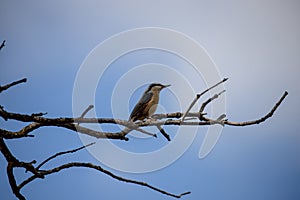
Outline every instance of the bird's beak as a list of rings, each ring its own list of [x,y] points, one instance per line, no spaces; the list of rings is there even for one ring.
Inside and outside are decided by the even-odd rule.
[[[163,89],[164,88],[171,86],[170,84],[168,85],[163,85]]]

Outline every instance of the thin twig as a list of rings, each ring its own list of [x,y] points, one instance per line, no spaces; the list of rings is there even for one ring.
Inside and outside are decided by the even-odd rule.
[[[126,127],[121,131],[116,134],[119,134],[123,136],[125,136],[131,132],[131,131],[135,130],[147,135],[154,137],[157,137],[157,135],[153,133],[147,131],[141,128],[137,125],[133,126],[130,127],[132,128]]]
[[[84,111],[81,115],[80,118],[84,118],[84,117],[90,110],[94,108],[94,106],[93,105],[89,105]]]
[[[21,83],[25,83],[27,80],[28,79],[25,78],[21,79],[17,81],[11,83],[3,86],[0,86],[0,93],[3,91],[8,89],[13,86]]]
[[[183,122],[186,116],[192,108],[202,95],[203,95],[210,90],[214,88],[228,80],[228,78],[224,78],[223,80],[208,88],[201,93],[196,95],[195,99],[192,102],[186,111],[183,115],[181,122],[182,120]]]
[[[1,49],[5,47],[5,44],[6,40],[3,40],[0,46],[0,50],[3,50]]]
[[[226,114],[222,114],[215,120],[219,121],[224,120],[224,119],[226,116]]]
[[[153,133],[143,130],[145,129],[139,128],[135,128],[134,130],[138,131],[145,134],[153,137],[157,137],[157,135]]]
[[[158,129],[162,134],[168,141],[171,141],[170,137],[161,126],[162,125],[156,125],[156,126]]]
[[[95,144],[95,142],[90,143],[88,144],[75,149],[70,150],[57,153],[51,156],[39,164],[36,168],[36,170],[38,170],[45,164],[51,160],[61,155],[62,155],[70,153],[74,153],[80,150]]]
[[[224,90],[220,92],[221,93],[216,94],[212,97],[208,99],[204,102],[203,102],[201,107],[199,111],[201,113],[203,113],[204,109],[209,103],[218,98],[221,94],[225,92],[227,90]]]
[[[87,113],[92,109],[95,107],[93,105],[89,105],[83,112],[79,118],[84,118]],[[78,122],[75,127],[77,128],[75,129],[79,129],[80,122]]]
[[[258,124],[265,121],[269,118],[272,117],[275,112],[279,106],[286,97],[288,94],[288,93],[286,90],[284,93],[278,101],[271,110],[271,111],[264,116],[259,119],[251,121],[239,122],[235,122],[225,121],[224,124],[234,126],[246,126],[251,125]]]
[[[42,174],[46,176],[51,174],[56,173],[65,169],[76,167],[84,167],[94,169],[103,173],[113,178],[122,182],[132,183],[138,185],[146,187],[156,191],[163,194],[177,198],[180,198],[185,195],[190,194],[190,192],[186,192],[178,195],[171,193],[148,184],[149,183],[133,180],[124,178],[120,176],[118,176],[111,172],[102,168],[101,166],[98,166],[91,163],[71,162],[73,163],[68,163],[55,168],[49,170],[45,170],[41,171]],[[33,175],[21,183],[18,187],[20,189],[32,181],[37,178],[39,178],[34,175]]]

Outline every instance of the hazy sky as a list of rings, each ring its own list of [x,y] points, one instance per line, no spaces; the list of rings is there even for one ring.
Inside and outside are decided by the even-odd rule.
[[[183,199],[300,199],[300,128],[298,127],[300,90],[298,86],[300,73],[300,1],[22,1],[0,0],[0,41],[5,39],[7,46],[0,52],[0,84],[2,85],[27,76],[28,82],[1,93],[0,102],[7,110],[21,113],[48,112],[49,117],[72,116],[72,96],[77,74],[85,58],[100,43],[120,32],[143,27],[159,27],[173,30],[188,36],[204,47],[219,72],[220,77],[230,77],[225,85],[227,117],[234,121],[257,119],[269,111],[286,89],[290,93],[273,117],[264,123],[250,127],[225,127],[213,151],[203,159],[198,158],[199,149],[208,127],[199,128],[194,141],[187,151],[172,164],[162,169],[150,173],[131,174],[112,169],[97,160],[87,151],[60,158],[46,166],[53,167],[69,161],[86,161],[100,165],[124,177],[146,181],[160,188],[177,194],[188,190],[193,192]],[[104,175],[88,169],[72,169],[50,176],[44,180],[38,180],[28,185],[21,191],[29,199],[172,199],[145,188],[129,184],[121,183]],[[99,83],[95,97],[96,113],[98,117],[111,117],[113,111],[111,109],[114,85],[137,66],[147,66],[150,63],[158,63],[153,69],[158,75],[153,77],[153,82],[164,78],[162,70],[155,71],[155,67],[167,66],[175,70],[169,73],[173,79],[165,79],[173,85],[173,90],[163,91],[161,105],[168,112],[179,111],[175,108],[180,107],[180,101],[174,101],[181,90],[176,90],[176,72],[191,81],[189,84],[197,93],[206,87],[204,79],[198,78],[192,70],[191,65],[181,58],[168,52],[146,49],[124,55],[110,64],[110,68],[105,71],[105,77]],[[34,159],[42,161],[44,158],[59,151],[80,147],[83,144],[77,134],[58,128],[43,128],[34,132],[35,138],[7,141],[7,143],[19,160],[30,161]],[[116,142],[119,147],[135,152],[153,151],[169,144],[162,137],[142,139],[133,137],[128,143]],[[6,168],[3,156],[0,156],[0,199],[16,199],[11,192],[6,175]],[[115,103],[129,112],[146,86],[138,87],[128,103],[120,100]],[[0,121],[1,128],[17,130],[23,125],[13,121]],[[146,75],[136,76],[129,87],[139,85]],[[18,181],[27,176],[20,170],[16,170]],[[107,52],[123,47],[126,43],[107,48]],[[168,129],[172,138],[175,138],[177,127]],[[193,93],[184,93],[187,99],[193,99]],[[117,130],[115,127],[102,127],[113,131]],[[190,53],[196,56],[201,54],[198,51]],[[188,134],[189,128],[182,128]],[[134,44],[137,40],[128,42]],[[147,77],[150,83],[152,77]]]

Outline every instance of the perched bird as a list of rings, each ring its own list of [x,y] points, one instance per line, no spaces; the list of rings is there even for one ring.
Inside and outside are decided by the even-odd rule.
[[[130,116],[129,121],[134,121],[132,122],[139,120],[143,120],[151,117],[154,113],[156,111],[159,100],[159,96],[160,92],[163,88],[169,87],[171,85],[163,85],[159,83],[153,83],[149,85],[147,89],[142,96],[132,111]]]

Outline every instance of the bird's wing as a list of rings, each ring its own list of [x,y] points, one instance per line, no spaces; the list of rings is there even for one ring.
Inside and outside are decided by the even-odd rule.
[[[153,95],[153,93],[151,92],[147,92],[149,93],[144,94],[137,104],[135,106],[131,113],[130,118],[128,119],[132,119],[133,117],[138,115],[138,113],[142,112],[146,107],[148,102],[150,101]]]

